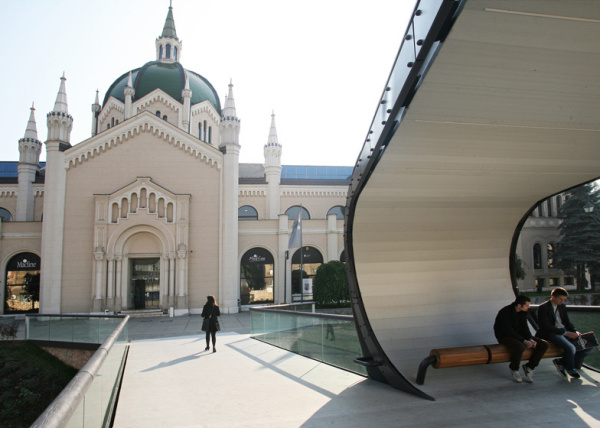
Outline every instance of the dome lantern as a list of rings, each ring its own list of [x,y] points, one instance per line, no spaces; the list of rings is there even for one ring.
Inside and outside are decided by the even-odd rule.
[[[160,37],[156,39],[156,60],[158,61],[167,63],[180,62],[182,43],[178,38],[176,32],[172,9],[172,5],[170,4],[169,9],[162,33]]]

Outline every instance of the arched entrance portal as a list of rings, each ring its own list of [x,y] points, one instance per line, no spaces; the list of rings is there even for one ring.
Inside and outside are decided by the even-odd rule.
[[[6,286],[5,293],[4,314],[12,313],[39,312],[39,294],[40,272],[40,256],[29,252],[24,252],[16,255],[11,258],[7,264],[6,270],[5,281]]]
[[[323,256],[319,250],[310,246],[305,246],[300,249],[296,250],[292,257],[292,297],[293,301],[312,299],[312,280],[314,277],[318,268],[323,262]],[[300,281],[300,262],[302,256],[302,281]]]
[[[245,305],[257,303],[273,303],[273,298],[274,260],[273,256],[268,250],[256,247],[249,250],[243,255],[240,265],[240,294],[241,304]]]

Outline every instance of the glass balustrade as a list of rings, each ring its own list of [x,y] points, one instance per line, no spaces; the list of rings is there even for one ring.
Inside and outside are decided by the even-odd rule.
[[[315,313],[309,313],[308,310],[312,311],[312,305],[305,306],[291,307],[287,311],[288,305],[277,306],[277,309],[257,308],[251,308],[251,316],[252,336],[256,339],[301,355],[366,376],[367,372],[365,368],[353,362],[357,358],[363,355],[360,346],[353,316],[336,315]]]

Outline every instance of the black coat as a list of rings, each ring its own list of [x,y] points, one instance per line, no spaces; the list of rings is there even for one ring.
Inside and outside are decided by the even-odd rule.
[[[527,312],[525,311],[517,312],[514,303],[501,309],[497,314],[494,325],[494,333],[497,339],[509,337],[521,341],[532,339],[531,333],[527,324]]]
[[[556,317],[555,319],[554,309],[550,300],[539,306],[537,313],[539,328],[535,336],[545,339],[548,339],[551,333],[562,335],[567,331],[571,332],[575,332],[576,330],[574,326],[570,321],[567,313],[567,309],[565,304],[557,306],[562,322],[565,328],[557,328],[555,325]]]
[[[214,332],[217,331],[216,324],[218,315],[220,317],[220,308],[216,305],[212,305],[207,302],[204,306],[201,315],[204,319],[209,318],[209,323],[210,331]]]

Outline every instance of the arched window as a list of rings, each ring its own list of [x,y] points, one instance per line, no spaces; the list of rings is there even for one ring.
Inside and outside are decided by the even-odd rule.
[[[162,44],[159,48],[159,59],[162,59],[163,57],[163,48]]]
[[[548,217],[552,217],[554,216],[552,204],[552,200],[550,197],[546,202],[547,215]]]
[[[339,220],[343,220],[344,218],[344,216],[345,208],[341,206],[334,206],[328,211],[327,215],[334,214],[336,214],[337,219]]]
[[[0,208],[0,217],[2,222],[9,222],[13,221],[13,218],[10,212],[7,210],[3,208]]]
[[[202,135],[201,140],[205,142],[206,142],[207,125],[206,121],[203,122]]]
[[[202,137],[202,122],[199,122],[198,125],[198,137],[201,141]]]
[[[168,117],[167,119],[167,115],[163,115],[163,120],[167,121]]]
[[[247,205],[240,207],[238,210],[238,221],[247,221],[258,220],[258,214],[256,210],[252,206]]]
[[[208,143],[211,143],[212,141],[212,127],[209,126],[208,131]]]
[[[296,205],[291,207],[286,210],[285,214],[287,214],[289,219],[296,219],[300,210],[302,210],[302,220],[309,220],[310,216],[307,210],[303,207]]]
[[[168,44],[166,46],[166,55],[165,55],[168,60],[171,56],[171,46],[172,45]]]
[[[346,254],[345,250],[343,250],[340,256],[340,260],[342,263],[346,263]]]
[[[156,116],[160,118],[161,117],[161,113],[160,110],[157,110],[155,114],[156,114]]]
[[[534,269],[542,269],[541,244],[537,243],[533,246],[533,261]]]
[[[174,60],[177,61],[177,57],[178,51],[176,46],[175,45],[173,49],[174,55]]]
[[[309,246],[305,246],[295,251],[292,257],[292,276],[291,280],[292,284],[292,293],[294,301],[308,299],[308,300],[312,299],[312,280],[314,277],[318,268],[323,262],[323,256],[316,248]],[[303,282],[300,281],[300,266],[301,254],[302,256],[302,274]]]
[[[252,303],[273,303],[274,265],[274,259],[272,254],[268,250],[257,247],[249,250],[242,257],[240,265],[240,300],[242,305],[246,305]]]
[[[554,243],[550,243],[548,244],[547,245],[547,264],[549,268],[554,268],[554,254],[553,256],[556,247]]]

